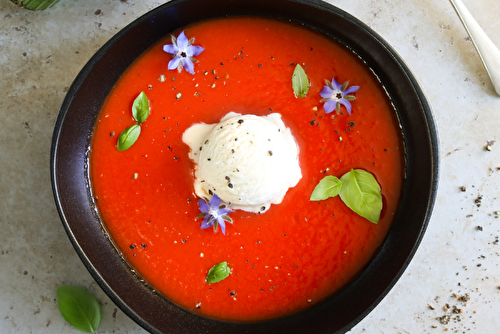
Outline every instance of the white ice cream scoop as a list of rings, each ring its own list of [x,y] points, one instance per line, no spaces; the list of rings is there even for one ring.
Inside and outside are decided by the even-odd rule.
[[[302,176],[298,158],[299,150],[296,142],[290,130],[283,122],[280,114],[274,113],[267,116],[243,115],[231,112],[224,116],[218,124],[195,124],[185,131],[182,139],[191,149],[190,157],[196,164],[194,187],[196,195],[202,198],[211,198],[214,193],[233,208],[253,212],[264,212],[273,204],[281,203],[288,189],[295,186]]]

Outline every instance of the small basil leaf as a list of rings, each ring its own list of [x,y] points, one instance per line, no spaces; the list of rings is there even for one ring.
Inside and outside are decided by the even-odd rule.
[[[324,200],[328,198],[337,196],[339,193],[342,186],[341,181],[337,177],[329,175],[323,178],[317,185],[311,194],[310,201],[317,201]]]
[[[82,288],[74,286],[59,286],[57,289],[57,303],[61,314],[65,320],[78,330],[89,333],[95,333],[101,321],[101,309],[98,301],[90,292]]]
[[[132,115],[139,125],[140,124],[142,123],[148,118],[150,109],[149,105],[149,101],[145,93],[141,92],[134,101],[133,103],[132,110]]]
[[[123,151],[131,147],[139,137],[141,130],[140,126],[136,124],[134,124],[128,128],[123,131],[118,138],[117,147],[118,151]]]
[[[342,186],[339,194],[343,202],[352,210],[356,213],[374,223],[378,223],[383,204],[382,200],[381,189],[374,176],[369,172],[359,169],[354,169],[343,175],[340,179]]]
[[[11,1],[28,9],[33,10],[43,10],[47,8],[51,7],[56,4],[60,0],[11,0]]]
[[[307,94],[309,90],[310,85],[309,80],[304,70],[301,66],[300,64],[297,64],[293,73],[292,78],[292,87],[296,96],[299,97],[305,97]]]
[[[221,281],[229,276],[230,272],[230,268],[227,263],[226,261],[220,263],[213,266],[209,271],[206,278],[206,282],[209,283],[216,283]]]

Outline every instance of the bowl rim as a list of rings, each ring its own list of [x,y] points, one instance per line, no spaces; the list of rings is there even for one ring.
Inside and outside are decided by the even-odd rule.
[[[66,232],[78,255],[92,276],[114,303],[143,328],[152,333],[167,333],[173,328],[173,333],[189,333],[197,326],[213,333],[284,333],[293,330],[300,332],[307,328],[316,332],[343,333],[352,328],[377,306],[397,282],[411,261],[422,239],[429,222],[436,197],[439,175],[439,143],[437,130],[431,108],[419,83],[405,62],[387,42],[364,23],[339,8],[319,0],[275,0],[271,3],[265,0],[240,0],[234,9],[228,9],[228,5],[236,5],[232,0],[173,0],[154,9],[138,18],[117,33],[94,54],[81,70],[70,87],[58,113],[53,132],[50,157],[51,182],[56,206]],[[371,67],[383,60],[376,58],[384,56],[395,73],[376,72],[382,83],[389,83],[389,96],[398,98],[393,100],[401,123],[406,153],[406,173],[405,186],[412,189],[411,194],[403,194],[401,201],[403,207],[409,208],[412,197],[416,194],[423,197],[417,208],[410,209],[410,214],[399,209],[395,218],[396,226],[391,227],[384,243],[370,264],[346,287],[326,301],[298,314],[276,319],[251,323],[240,323],[207,318],[188,312],[156,294],[133,273],[119,277],[119,282],[110,282],[111,271],[124,272],[126,264],[118,261],[116,249],[110,247],[109,236],[101,228],[102,238],[89,245],[99,227],[91,225],[91,219],[96,219],[97,212],[91,204],[80,205],[83,200],[91,197],[90,190],[82,188],[82,179],[75,185],[69,176],[80,175],[85,177],[84,163],[88,154],[87,145],[93,129],[80,129],[76,123],[93,124],[108,91],[96,93],[89,86],[89,82],[100,76],[100,71],[111,67],[111,75],[101,84],[110,88],[121,73],[119,68],[125,68],[156,40],[183,26],[207,19],[229,16],[252,15],[288,20],[320,32],[336,40],[353,51]],[[394,264],[377,263],[385,269],[382,286],[372,291],[363,289],[358,292],[349,291],[348,287],[366,284],[377,273],[373,263],[391,257],[391,253],[402,248],[404,255]],[[108,54],[121,52],[127,48],[126,41],[132,39],[136,42],[134,52],[117,64],[112,64]],[[354,316],[335,306],[335,302],[347,303],[352,297],[357,297],[361,302]],[[347,32],[337,35],[339,28],[333,29],[324,20],[335,17],[343,28],[351,28],[355,33]],[[404,224],[416,211],[420,224],[411,225],[411,232],[406,231]],[[160,307],[161,311],[176,315],[170,320],[152,313],[155,307]],[[166,17],[175,20],[160,31],[152,30]],[[412,242],[408,245],[402,245],[397,239],[410,233]],[[216,14],[212,17],[205,16],[203,9],[214,5]],[[131,306],[131,300],[138,300],[141,307],[153,302],[145,311]],[[418,112],[399,114],[400,110],[405,110],[407,104],[418,108]],[[135,287],[139,289],[130,296],[123,294],[128,287]],[[86,112],[82,112],[82,101],[92,99]],[[358,46],[363,38],[372,43],[363,49]],[[423,137],[426,141],[417,145],[409,139]],[[201,6],[194,14],[186,12],[188,7]],[[339,323],[335,326],[322,323],[332,318]],[[396,87],[393,76],[397,76],[404,87]],[[153,35],[141,41],[139,32]],[[296,9],[307,9],[314,14],[300,13]],[[74,223],[77,217],[82,219],[88,224]],[[414,133],[413,126],[427,133]],[[373,55],[365,51],[370,48],[376,48]],[[96,256],[108,258],[97,263]],[[265,16],[258,13],[264,10],[269,10]],[[420,161],[421,155],[426,155],[424,163]],[[79,153],[76,158],[72,150]]]

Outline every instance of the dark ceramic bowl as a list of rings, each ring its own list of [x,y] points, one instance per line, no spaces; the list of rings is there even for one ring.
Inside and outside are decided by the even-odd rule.
[[[102,47],[90,60],[75,79],[60,109],[54,131],[51,152],[51,174],[56,204],[65,229],[79,256],[99,285],[126,314],[151,333],[288,333],[343,333],[351,328],[370,312],[385,296],[407,267],[421,240],[429,220],[436,193],[438,174],[438,142],[436,128],[430,108],[420,87],[408,67],[387,43],[363,23],[339,9],[321,1],[305,0],[174,0],[148,13],[127,26]],[[226,322],[202,317],[180,308],[148,287],[121,258],[103,229],[91,201],[87,178],[87,156],[90,139],[98,113],[112,87],[129,65],[150,46],[163,37],[184,26],[206,19],[233,15],[252,15],[276,18],[293,22],[315,30],[336,40],[360,56],[381,80],[393,102],[400,122],[405,151],[406,169],[402,199],[394,222],[380,250],[363,271],[345,288],[322,303],[295,315],[268,321],[251,323]]]

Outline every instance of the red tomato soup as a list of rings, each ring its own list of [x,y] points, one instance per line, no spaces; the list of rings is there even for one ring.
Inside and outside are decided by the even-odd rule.
[[[275,20],[255,18],[225,18],[199,23],[185,28],[185,34],[206,50],[195,57],[194,74],[166,68],[173,56],[163,51],[163,45],[172,43],[169,35],[145,52],[123,75],[110,94],[98,118],[91,145],[90,160],[91,184],[101,218],[115,243],[133,267],[152,287],[185,309],[213,318],[240,321],[254,321],[292,314],[322,301],[349,283],[367,264],[382,244],[395,215],[402,188],[404,164],[401,136],[393,108],[382,86],[362,61],[344,47],[322,35],[302,27]],[[302,178],[296,186],[288,191],[283,201],[261,215],[238,210],[230,214],[234,224],[226,224],[226,235],[209,229],[200,229],[198,200],[194,192],[194,164],[189,157],[189,148],[181,139],[185,130],[197,122],[216,123],[229,111],[245,114],[266,115],[277,111],[297,139]],[[310,195],[320,180],[327,175],[339,177],[352,169],[363,169],[373,174],[382,188],[383,207],[379,224],[374,224],[351,211],[338,196],[322,201],[309,201]],[[350,116],[342,105],[339,113],[325,113],[320,92],[328,79],[359,86]],[[117,138],[122,131],[135,123],[131,110],[133,102],[142,90],[150,101],[151,110],[137,141],[126,151],[117,151]],[[303,67],[310,81],[310,90],[305,98],[296,97],[292,88],[292,75],[297,63]],[[205,281],[209,268],[225,260],[231,269],[230,275],[220,282],[210,284]]]

